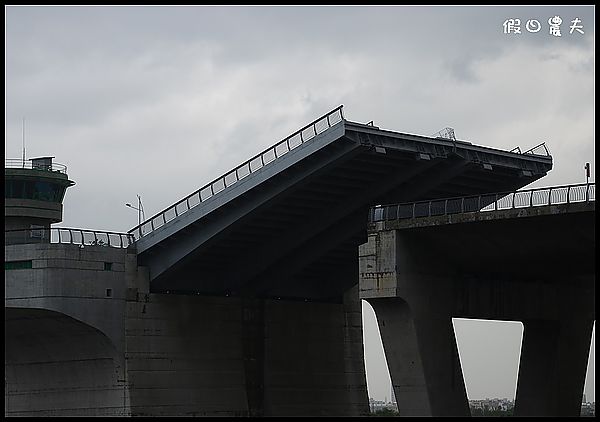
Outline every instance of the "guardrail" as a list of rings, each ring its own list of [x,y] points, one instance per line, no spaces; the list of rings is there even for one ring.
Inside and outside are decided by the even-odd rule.
[[[595,183],[539,188],[519,191],[495,193],[490,193],[472,196],[447,198],[399,204],[395,204],[372,207],[369,212],[369,221],[372,222],[436,216],[461,213],[495,211],[499,210],[581,202],[595,201]]]
[[[218,194],[242,179],[264,167],[277,159],[335,125],[343,120],[342,105],[303,127],[276,144],[248,160],[227,173],[204,186],[191,194],[128,231],[128,233],[133,234],[136,240],[146,235],[213,196]]]
[[[545,144],[545,142],[543,142],[522,153],[523,154],[528,154],[541,155],[550,156],[549,150],[548,149]]]
[[[519,146],[516,147],[509,151],[510,152],[515,152],[519,154],[526,154],[539,155],[550,156],[550,152],[543,141],[542,143],[535,146],[524,152],[522,152]]]
[[[16,244],[47,243],[53,243],[102,246],[121,248],[126,248],[132,246],[135,240],[133,235],[126,233],[110,232],[93,230],[59,227],[54,227],[50,228],[41,228],[14,230],[5,230],[5,245]]]
[[[66,174],[67,172],[67,168],[65,165],[56,163],[46,164],[35,163],[31,160],[13,159],[5,159],[5,168],[20,168],[40,170],[47,171],[53,171]]]

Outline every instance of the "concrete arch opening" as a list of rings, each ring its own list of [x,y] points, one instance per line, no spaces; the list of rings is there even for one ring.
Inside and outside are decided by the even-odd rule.
[[[122,415],[126,413],[127,405],[125,384],[116,349],[110,340],[99,330],[58,312],[41,309],[5,307],[5,416],[73,416]]]
[[[363,315],[363,338],[365,362],[365,368],[369,398],[379,402],[395,401],[395,397],[392,397],[393,390],[387,360],[381,339],[381,334],[379,329],[375,312],[372,306],[365,300],[361,300]],[[374,410],[372,405],[372,412]]]
[[[459,318],[453,318],[454,330],[468,399],[477,401],[488,399],[506,399],[514,403],[516,392],[523,333],[523,324],[518,321],[507,321]],[[504,406],[508,403],[502,402],[499,406]]]

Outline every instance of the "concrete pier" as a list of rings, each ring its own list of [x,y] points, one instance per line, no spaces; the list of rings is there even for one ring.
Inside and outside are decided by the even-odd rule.
[[[371,304],[376,313],[400,414],[441,416],[468,415],[469,409],[452,324],[452,317],[515,321],[523,321],[524,333],[514,415],[539,416],[579,416],[593,324],[595,318],[594,201],[554,206],[379,222],[371,226],[367,243],[360,247],[360,296]]]
[[[429,315],[422,309],[413,308],[401,298],[369,299],[376,313],[400,416],[429,416],[434,415],[457,416],[466,416],[470,415],[451,318],[447,314]]]
[[[559,321],[537,320],[523,320],[524,328],[515,410],[515,414],[525,416],[548,415],[568,416],[579,415],[581,408],[582,396],[593,326],[593,321],[577,318],[565,318]]]

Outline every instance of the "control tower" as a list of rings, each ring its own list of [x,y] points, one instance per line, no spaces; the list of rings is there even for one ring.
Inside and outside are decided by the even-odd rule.
[[[24,243],[31,243],[33,239],[38,242],[50,242],[50,225],[62,221],[63,211],[62,202],[67,188],[76,183],[68,179],[66,166],[52,162],[54,157],[40,157],[28,160],[12,159],[7,159],[5,163],[5,244]]]

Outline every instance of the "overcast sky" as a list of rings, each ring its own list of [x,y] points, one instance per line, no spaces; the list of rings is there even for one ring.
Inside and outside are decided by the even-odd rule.
[[[546,186],[585,182],[584,163],[590,162],[594,179],[594,7],[566,7],[393,7],[332,6],[328,7],[20,7],[6,7],[6,127],[5,150],[7,159],[22,157],[22,120],[24,116],[27,158],[55,155],[55,162],[65,164],[76,185],[67,191],[62,226],[125,231],[137,225],[137,212],[123,205],[140,195],[148,218],[314,119],[343,103],[345,118],[400,132],[430,135],[447,126],[453,127],[458,139],[507,150],[520,146],[523,151],[545,141],[554,159],[554,170],[531,186]],[[521,334],[521,324],[455,320],[455,325],[469,399],[514,396]],[[372,309],[363,301],[368,385],[372,398],[390,397],[390,384]],[[508,18],[521,19],[521,34],[504,34],[502,25]],[[561,16],[560,37],[549,34],[548,18]],[[585,391],[588,397],[594,397],[593,352]],[[539,32],[529,32],[525,23],[532,18],[542,23]],[[584,34],[570,28],[578,17]]]

